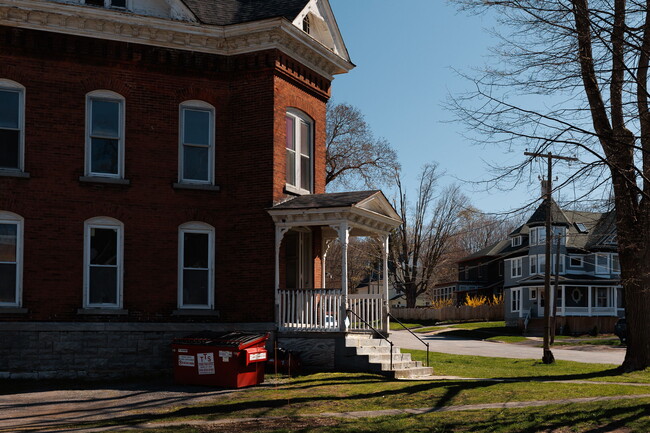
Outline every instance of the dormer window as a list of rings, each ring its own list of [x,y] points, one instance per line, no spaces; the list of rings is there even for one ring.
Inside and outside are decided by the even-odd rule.
[[[586,227],[583,223],[575,223],[576,228],[578,229],[579,233],[588,233],[588,231]]]
[[[311,27],[310,19],[309,15],[306,15],[303,20],[302,25],[302,26],[303,31],[310,35],[310,25]]]
[[[516,236],[511,239],[511,246],[513,247],[517,247],[522,245],[522,237],[520,236]]]

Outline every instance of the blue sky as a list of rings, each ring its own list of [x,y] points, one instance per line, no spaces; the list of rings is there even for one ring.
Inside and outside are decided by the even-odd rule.
[[[403,168],[403,177],[408,189],[415,190],[417,174],[424,163],[436,161],[447,174],[442,180],[442,184],[458,182],[476,207],[486,212],[501,212],[520,207],[531,200],[531,194],[539,194],[537,179],[533,185],[519,185],[513,192],[485,191],[485,187],[479,187],[458,181],[454,178],[477,181],[491,178],[487,162],[514,163],[524,160],[523,148],[511,153],[495,147],[484,148],[470,143],[463,136],[466,126],[460,123],[445,123],[454,118],[443,106],[449,93],[455,94],[470,89],[471,84],[458,76],[454,70],[470,72],[472,68],[479,68],[489,61],[489,48],[494,42],[485,29],[491,26],[489,18],[460,13],[444,0],[329,0],[353,62],[358,66],[349,73],[335,77],[332,93],[334,102],[345,102],[358,107],[365,115],[376,136],[386,138],[397,151]]]

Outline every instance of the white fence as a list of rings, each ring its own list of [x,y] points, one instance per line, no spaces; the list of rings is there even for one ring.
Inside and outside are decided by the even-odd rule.
[[[401,321],[408,320],[450,321],[484,320],[489,321],[497,321],[504,320],[504,305],[483,305],[477,307],[461,306],[459,307],[453,306],[436,309],[430,308],[392,308],[390,313]]]
[[[342,317],[342,310],[345,302],[343,291],[339,289],[281,289],[279,293],[279,330],[284,331],[303,331],[336,332],[341,330],[341,324],[345,323],[347,330],[370,330],[366,322],[376,329],[381,330],[384,324],[383,306],[384,300],[381,294],[370,294],[348,295],[348,307],[356,314],[349,314],[347,323],[346,317]]]
[[[341,321],[341,308],[343,300],[343,293],[341,289],[288,289],[279,291],[280,304],[279,309],[279,330],[312,331],[339,331]]]
[[[357,294],[355,295],[348,295],[348,305],[350,310],[356,314],[349,314],[349,322],[348,330],[371,330],[369,326],[358,318],[362,318],[376,330],[382,330],[384,322],[382,307],[383,307],[383,296],[380,294]]]

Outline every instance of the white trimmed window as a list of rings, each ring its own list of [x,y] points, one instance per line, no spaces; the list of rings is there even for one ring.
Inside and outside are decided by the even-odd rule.
[[[86,94],[86,149],[85,168],[86,176],[94,176],[118,178],[124,178],[124,161],[125,99],[120,95],[111,91],[99,90]]]
[[[211,105],[201,101],[187,101],[180,104],[179,117],[180,130],[179,135],[179,182],[187,183],[208,184],[214,184],[215,113],[215,108]]]
[[[313,123],[304,113],[291,109],[286,112],[286,190],[301,194],[310,194],[313,190]]]
[[[612,255],[611,253],[611,272],[615,274],[620,274],[621,271],[620,266],[619,256],[617,253],[613,253]]]
[[[610,271],[609,258],[609,254],[603,253],[598,253],[594,255],[595,259],[595,274],[608,274]]]
[[[522,292],[521,288],[516,288],[518,289],[511,289],[511,312],[520,312],[521,310],[521,292]]]
[[[16,82],[0,79],[0,170],[7,170],[24,171],[24,110],[25,88]]]
[[[20,307],[22,302],[22,278],[23,256],[23,218],[13,213],[0,211],[0,307]]]
[[[215,231],[213,226],[199,222],[191,222],[179,226],[179,251],[178,255],[179,265],[178,285],[179,289],[178,296],[178,307],[192,309],[212,309],[214,305],[214,243]]]
[[[511,277],[515,278],[516,277],[521,277],[522,275],[522,258],[520,257],[511,260]]]
[[[570,256],[570,266],[576,268],[583,268],[584,266],[584,260],[582,256]]]
[[[534,275],[538,273],[537,258],[536,254],[532,256],[529,256],[529,273],[530,275]]]
[[[530,245],[541,245],[545,244],[546,238],[546,229],[543,225],[539,227],[534,227],[530,229]]]
[[[513,247],[517,247],[522,245],[522,237],[520,236],[516,236],[512,238],[511,239],[511,246]]]
[[[85,235],[84,244],[84,308],[122,308],[123,266],[123,225],[120,221],[106,217],[97,217],[85,221],[84,226]]]

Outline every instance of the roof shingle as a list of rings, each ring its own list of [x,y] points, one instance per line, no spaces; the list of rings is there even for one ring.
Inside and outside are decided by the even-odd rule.
[[[200,22],[204,24],[224,26],[279,17],[287,18],[289,21],[293,21],[298,15],[308,4],[310,0],[182,0],[185,4],[195,15]]]

